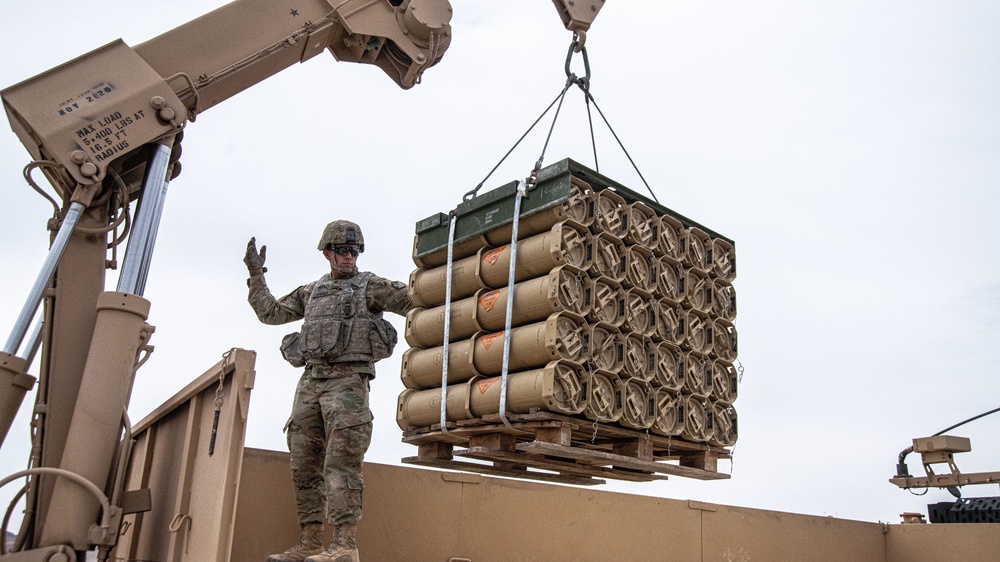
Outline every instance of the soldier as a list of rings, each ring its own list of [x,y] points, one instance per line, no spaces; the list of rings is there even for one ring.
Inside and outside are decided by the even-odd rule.
[[[266,245],[257,250],[254,237],[249,240],[244,260],[250,273],[248,300],[261,323],[276,325],[303,319],[302,330],[284,337],[281,347],[282,354],[293,366],[306,368],[297,385],[291,415],[285,427],[300,530],[299,542],[283,553],[269,556],[268,562],[358,562],[356,527],[362,514],[363,458],[371,440],[372,414],[369,408],[369,380],[375,377],[374,363],[390,355],[398,337],[392,325],[381,316],[386,310],[403,316],[411,307],[405,284],[357,270],[356,261],[365,246],[360,226],[347,220],[337,220],[326,225],[318,246],[330,265],[330,271],[317,281],[300,287],[278,300],[272,296],[263,278]],[[335,526],[329,549],[323,551],[323,521]]]

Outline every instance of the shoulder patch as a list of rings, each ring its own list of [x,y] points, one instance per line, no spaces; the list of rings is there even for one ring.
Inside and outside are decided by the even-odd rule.
[[[401,289],[406,287],[406,286],[403,282],[399,281],[392,281],[391,286],[395,289]]]

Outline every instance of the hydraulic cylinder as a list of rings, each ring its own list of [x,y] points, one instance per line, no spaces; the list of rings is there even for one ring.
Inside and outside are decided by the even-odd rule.
[[[112,473],[112,464],[120,438],[123,416],[129,401],[138,354],[152,330],[146,322],[150,306],[149,301],[132,294],[105,291],[98,296],[96,321],[90,348],[60,467],[85,478],[104,490]],[[88,536],[89,527],[98,519],[100,504],[92,494],[77,484],[64,478],[55,480],[49,513],[44,523],[41,544],[68,544],[79,550],[89,549],[91,542]]]

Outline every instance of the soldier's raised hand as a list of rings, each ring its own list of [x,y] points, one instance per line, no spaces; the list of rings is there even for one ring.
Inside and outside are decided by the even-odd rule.
[[[266,257],[266,246],[261,246],[259,254],[256,247],[255,237],[251,237],[247,245],[244,261],[251,276],[260,275],[267,271],[264,265]]]

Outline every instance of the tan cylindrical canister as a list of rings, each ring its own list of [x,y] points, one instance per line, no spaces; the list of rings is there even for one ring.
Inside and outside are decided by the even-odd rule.
[[[580,269],[567,265],[554,268],[547,275],[519,283],[514,286],[512,325],[517,326],[540,321],[557,312],[569,312],[582,316],[590,312],[593,305],[593,281]],[[477,303],[477,320],[484,330],[493,331],[505,329],[507,294],[507,287],[499,289],[479,292]]]
[[[583,412],[584,417],[600,423],[612,423],[618,421],[622,416],[624,404],[624,385],[618,374],[598,370],[593,372],[589,392],[588,401]]]
[[[681,400],[678,394],[666,388],[661,387],[654,390],[653,395],[656,406],[656,414],[652,425],[650,431],[659,435],[670,437],[676,436],[680,434],[683,427],[683,418],[681,404]]]
[[[578,366],[562,361],[553,361],[542,368],[509,374],[507,379],[506,412],[518,414],[529,413],[534,409],[567,415],[574,415],[583,412],[588,399],[587,386],[582,369]],[[470,410],[476,418],[499,413],[499,403],[502,385],[501,376],[475,380],[471,387],[470,402]]]
[[[655,420],[656,408],[655,398],[652,393],[652,389],[649,382],[635,378],[628,378],[624,385],[623,413],[618,422],[622,426],[634,429],[643,430],[649,428]]]
[[[629,205],[620,195],[609,189],[605,189],[597,192],[597,217],[590,229],[596,232],[604,231],[620,239],[624,239],[629,227],[628,220]]]
[[[715,279],[713,282],[713,293],[712,312],[717,318],[731,322],[735,320],[737,313],[737,309],[735,289],[731,283],[724,279]]]
[[[594,195],[586,183],[572,178],[573,185],[567,199],[558,205],[544,209],[538,211],[520,218],[518,224],[518,239],[527,238],[548,230],[557,223],[568,220],[575,222],[589,229],[595,220],[596,214]],[[511,243],[512,221],[489,230],[483,235],[490,245],[497,246]]]
[[[685,288],[685,292],[682,301],[686,306],[702,312],[709,312],[712,308],[714,287],[712,281],[706,272],[691,268],[684,271],[685,280],[684,284]]]
[[[694,442],[706,442],[708,439],[708,419],[703,398],[694,396],[686,396],[681,398],[681,403],[683,424],[680,435],[686,440]]]
[[[589,353],[587,333],[589,328],[582,318],[570,313],[563,312],[552,315],[544,321],[512,329],[510,333],[510,347],[508,373],[539,368],[554,360],[562,359],[577,364],[582,364],[587,360]],[[477,372],[485,376],[493,376],[502,374],[504,339],[504,331],[481,335],[476,338],[473,350],[473,364]]]
[[[453,262],[474,255],[482,248],[488,245],[486,238],[481,234],[477,234],[464,240],[456,242],[453,247],[452,256]],[[417,257],[417,244],[418,236],[415,236],[413,246],[413,261],[419,268],[431,269],[447,265],[447,246],[422,256]]]
[[[649,292],[655,291],[659,264],[659,260],[655,258],[651,250],[639,245],[627,246],[626,255],[626,275],[623,286],[637,288]]]
[[[559,266],[543,276],[516,284],[514,288],[514,310],[512,316],[512,326],[519,326],[543,320],[555,312],[567,311],[582,315],[588,313],[593,303],[593,282],[581,270],[568,266]],[[494,290],[481,290],[472,297],[452,303],[451,318],[449,329],[451,342],[467,338],[479,331],[495,331],[504,329],[506,319],[507,287]],[[428,309],[413,309],[407,315],[405,338],[409,345],[426,348],[442,345],[444,328],[444,305]]]
[[[401,379],[405,387],[413,389],[425,389],[441,386],[442,366],[444,351],[443,345],[427,349],[415,348],[410,348],[403,354],[401,366]],[[448,378],[448,385],[466,381],[478,374],[473,366],[472,355],[476,337],[465,340],[453,342],[449,344]]]
[[[655,345],[656,359],[656,370],[655,368],[652,382],[655,384],[678,393],[682,385],[683,358],[681,349],[675,345],[665,342],[661,342]]]
[[[674,218],[666,215],[660,216],[660,224],[657,249],[659,254],[682,262],[686,258],[687,250],[687,231],[683,226],[681,222]]]
[[[651,339],[639,333],[632,332],[625,336],[625,355],[621,375],[626,378],[634,378],[646,381],[652,381],[656,367],[656,349],[653,345]]]
[[[712,241],[710,235],[698,228],[692,227],[687,230],[688,250],[683,262],[688,266],[697,269],[707,274],[713,268],[712,251]]]
[[[621,239],[609,233],[601,232],[594,236],[594,258],[590,270],[591,277],[607,277],[620,283],[624,280],[627,273],[627,262],[626,245]]]
[[[673,258],[666,256],[662,256],[658,265],[656,284],[656,292],[661,298],[668,299],[675,304],[680,303],[684,298],[684,291],[685,285],[682,275],[682,269],[679,261]]]
[[[590,358],[597,369],[617,374],[621,369],[624,363],[625,348],[624,337],[618,328],[606,323],[598,323],[591,326],[589,336]]]
[[[683,347],[702,354],[707,354],[711,352],[713,347],[714,325],[706,313],[696,310],[689,310],[687,314],[688,325],[687,326],[687,337],[682,344]]]
[[[709,444],[722,447],[729,447],[735,445],[738,437],[736,415],[735,408],[731,405],[716,403],[709,406],[711,407],[713,416],[712,431],[708,437]]]
[[[398,426],[402,429],[429,427],[440,423],[441,388],[436,388],[424,390],[407,389],[400,394],[397,403],[397,412],[396,417]],[[476,381],[470,381],[463,383],[449,385],[446,390],[446,421],[454,421],[470,419],[474,417],[469,409],[470,386]]]
[[[718,359],[713,362],[713,399],[722,404],[733,404],[738,396],[738,391],[739,375],[734,365],[730,362]]]
[[[445,305],[432,308],[414,308],[407,313],[404,338],[409,346],[427,348],[444,344],[444,332]],[[451,303],[451,318],[449,326],[449,341],[455,341],[468,338],[477,332],[484,330],[479,325],[476,319],[477,298],[474,296]]]
[[[704,398],[710,395],[709,391],[710,385],[709,381],[711,360],[706,356],[692,352],[684,352],[682,355],[683,366],[682,377],[682,392]]]
[[[411,302],[417,307],[425,308],[437,306],[444,304],[446,299],[447,277],[447,266],[441,266],[430,269],[418,269],[412,272],[409,278],[408,291]],[[484,288],[478,277],[481,250],[478,254],[454,261],[452,267],[452,301],[472,296],[478,289]]]
[[[716,356],[725,361],[731,362],[735,360],[738,354],[737,333],[734,325],[723,320],[716,320],[713,325],[713,338],[714,342],[712,348]]]
[[[626,292],[617,281],[606,277],[599,277],[594,280],[594,303],[592,309],[586,316],[587,320],[593,323],[602,322],[615,326],[621,326],[626,320]]]
[[[656,327],[658,337],[664,341],[680,346],[685,344],[687,337],[687,314],[681,306],[668,299],[661,299],[657,304],[657,316]]]
[[[517,260],[515,272],[515,283],[544,275],[557,266],[568,265],[584,270],[590,267],[593,255],[593,240],[586,228],[572,221],[563,221],[552,226],[549,230],[519,241],[517,248]],[[505,245],[482,252],[478,273],[483,286],[495,289],[508,286],[510,261],[510,245]]]
[[[630,204],[628,210],[629,215],[628,224],[628,230],[626,234],[626,239],[627,243],[639,245],[653,251],[658,244],[657,236],[659,229],[659,219],[653,209],[641,202],[636,201]]]
[[[715,238],[712,243],[713,274],[720,278],[724,279],[731,282],[736,278],[736,271],[735,250],[733,245],[726,240]]]
[[[645,336],[651,335],[656,327],[655,316],[656,312],[655,308],[656,302],[650,293],[637,288],[631,288],[626,291],[626,319],[622,329],[626,332],[635,332]]]

